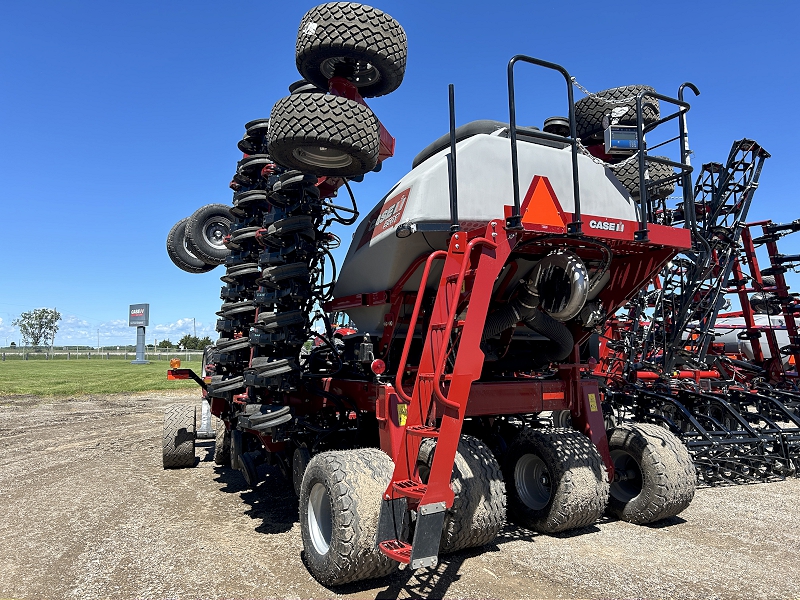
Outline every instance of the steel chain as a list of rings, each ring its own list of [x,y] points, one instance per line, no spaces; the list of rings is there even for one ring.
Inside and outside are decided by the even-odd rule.
[[[589,97],[592,97],[598,100],[608,104],[623,104],[628,102],[632,100],[636,100],[637,96],[636,95],[627,97],[620,99],[614,100],[601,97],[594,93],[590,91],[578,82],[575,77],[571,77],[572,84]]]
[[[578,149],[591,160],[597,164],[614,170],[621,168],[636,159],[638,160],[639,151],[622,161],[614,164],[608,163],[590,153],[587,148],[583,145],[580,138],[576,138]]]

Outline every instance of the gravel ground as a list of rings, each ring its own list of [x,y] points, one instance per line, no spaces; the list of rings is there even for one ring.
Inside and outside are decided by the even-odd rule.
[[[496,598],[800,598],[800,479],[770,484],[699,490],[688,511],[657,526],[644,527],[611,520],[566,535],[546,536],[508,525],[493,545],[444,557],[435,570],[403,571],[389,578],[330,590],[315,583],[302,563],[296,498],[277,471],[269,470],[255,492],[246,490],[239,473],[213,465],[213,441],[198,442],[198,468],[165,472],[161,467],[161,431],[164,405],[177,401],[198,402],[198,397],[158,392],[53,401],[30,397],[0,398],[0,598],[407,598],[411,597]]]

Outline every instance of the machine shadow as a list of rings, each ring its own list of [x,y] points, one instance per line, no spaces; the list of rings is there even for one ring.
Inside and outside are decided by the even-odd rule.
[[[257,532],[266,534],[277,533],[282,533],[290,530],[299,519],[298,501],[290,485],[277,467],[262,466],[257,469],[261,478],[255,489],[249,489],[242,475],[236,470],[229,467],[215,467],[214,471],[216,475],[214,481],[222,485],[220,491],[239,495],[242,501],[249,507],[245,512],[248,517],[261,522],[254,528]]]
[[[436,568],[413,571],[405,567],[390,576],[328,588],[335,594],[355,594],[373,597],[377,600],[394,600],[401,597],[420,598],[439,598],[445,596],[452,584],[461,579],[459,572],[464,562],[486,553],[499,552],[503,544],[519,541],[534,542],[551,537],[566,538],[597,533],[600,529],[594,525],[556,534],[547,535],[534,532],[512,523],[507,523],[492,543],[441,556]],[[259,469],[261,480],[254,490],[250,490],[241,474],[230,467],[214,466],[215,480],[221,486],[220,491],[238,495],[249,507],[244,513],[258,522],[254,531],[265,534],[282,533],[291,529],[299,520],[298,502],[291,487],[278,468],[261,465]],[[658,525],[663,526],[680,523],[682,519],[674,518]],[[301,558],[307,567],[305,556],[301,552]],[[600,523],[612,520],[605,517]]]
[[[451,585],[461,579],[459,572],[465,561],[488,553],[499,552],[502,545],[517,541],[534,542],[538,539],[552,536],[536,533],[509,522],[501,531],[495,540],[489,544],[441,556],[436,567],[415,572],[405,568],[388,577],[340,586],[330,589],[337,594],[356,594],[363,595],[373,591],[375,600],[395,600],[401,597],[418,598],[441,598],[446,595]],[[553,537],[570,537],[591,534],[600,530],[594,526],[589,526],[562,534],[557,534]]]
[[[215,444],[214,439],[204,439],[195,441],[196,454],[200,455],[196,458],[196,465],[203,462],[212,462]]]

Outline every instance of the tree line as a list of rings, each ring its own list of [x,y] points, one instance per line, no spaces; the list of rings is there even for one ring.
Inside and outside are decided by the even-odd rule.
[[[213,343],[210,337],[206,336],[202,338],[187,334],[182,337],[176,345],[168,339],[158,342],[157,346],[158,348],[169,349],[179,347],[183,349],[194,350],[202,350]]]
[[[12,321],[12,325],[17,327],[24,343],[31,346],[52,345],[59,326],[61,315],[56,309],[40,308],[24,312],[16,319]],[[182,337],[177,344],[173,344],[168,338],[158,343],[157,347],[165,349],[179,348],[191,350],[202,350],[213,343],[209,336],[201,338],[187,334]]]

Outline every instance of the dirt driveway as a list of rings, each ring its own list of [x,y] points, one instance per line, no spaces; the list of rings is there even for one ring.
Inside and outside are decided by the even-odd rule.
[[[700,490],[688,511],[655,528],[612,521],[558,537],[538,535],[512,525],[489,547],[444,557],[435,571],[401,572],[390,578],[329,590],[315,583],[302,563],[296,498],[278,472],[269,470],[256,491],[247,491],[238,472],[216,467],[211,459],[213,441],[200,442],[198,468],[168,472],[161,468],[161,429],[164,404],[177,401],[198,401],[198,397],[154,393],[56,401],[22,397],[0,398],[0,598],[323,598],[345,596],[364,598],[452,597],[471,598],[631,598],[800,598],[800,480],[742,487]]]

